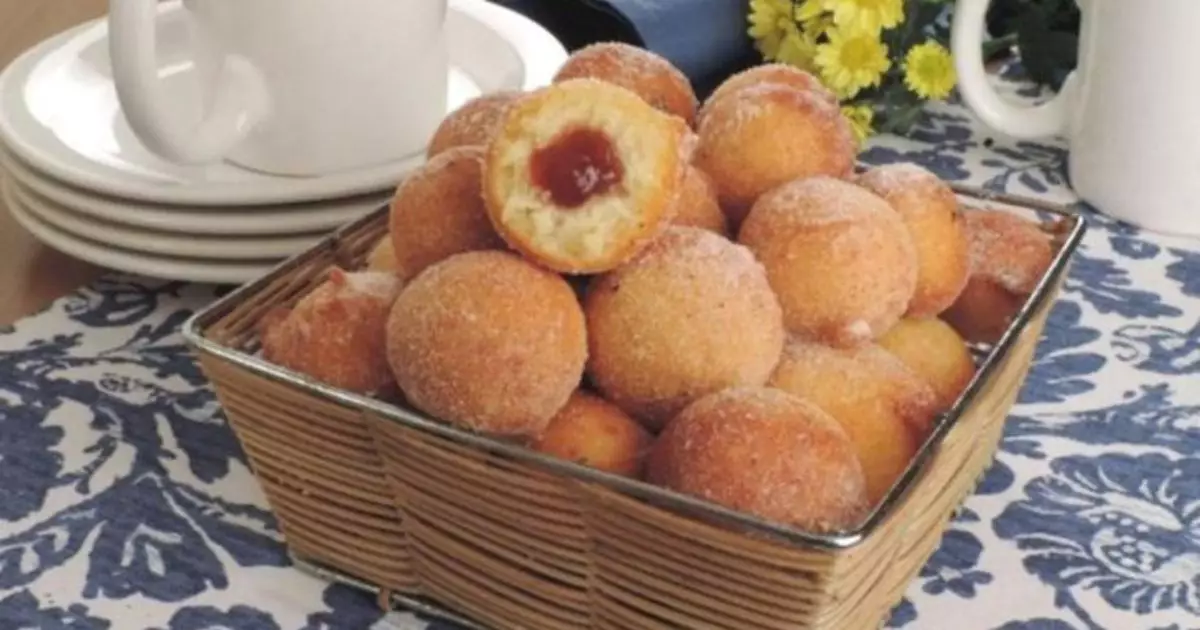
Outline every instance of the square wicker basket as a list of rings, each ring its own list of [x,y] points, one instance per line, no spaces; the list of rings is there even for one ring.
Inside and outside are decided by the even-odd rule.
[[[377,593],[381,605],[414,608],[476,627],[537,629],[636,628],[811,629],[850,630],[879,627],[939,542],[948,521],[993,459],[1010,409],[1030,367],[1049,312],[1085,228],[1079,214],[1040,202],[956,187],[965,212],[984,205],[1015,211],[1041,223],[1058,246],[1055,260],[1003,338],[992,347],[977,348],[978,373],[894,487],[857,530],[825,537],[780,527],[668,491],[537,454],[519,446],[458,430],[407,408],[329,388],[259,359],[256,325],[273,307],[291,304],[322,281],[331,265],[356,268],[387,227],[387,208],[382,208],[207,307],[186,323],[184,335],[195,350],[279,522],[289,550],[300,565],[320,575]]]

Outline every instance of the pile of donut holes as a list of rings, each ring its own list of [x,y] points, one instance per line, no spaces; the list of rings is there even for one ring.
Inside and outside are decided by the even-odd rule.
[[[701,105],[681,72],[651,51],[605,42],[573,53],[553,83],[589,78],[635,94],[658,111],[684,120],[691,131],[689,155],[674,186],[674,207],[638,249],[599,273],[563,274],[506,245],[480,193],[488,146],[523,93],[501,92],[474,99],[446,117],[429,145],[427,163],[399,187],[391,208],[390,229],[359,270],[334,270],[322,287],[263,320],[263,355],[269,360],[336,387],[401,401],[457,427],[523,442],[543,453],[683,492],[781,524],[827,533],[852,527],[883,497],[975,372],[967,341],[994,342],[1051,262],[1051,241],[1035,224],[999,210],[960,210],[954,194],[936,175],[916,165],[894,163],[855,173],[857,143],[832,94],[802,70],[773,63],[732,76]]]

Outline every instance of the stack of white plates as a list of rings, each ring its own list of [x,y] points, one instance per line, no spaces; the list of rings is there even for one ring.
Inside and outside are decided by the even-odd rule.
[[[224,163],[203,167],[180,167],[157,158],[137,142],[120,111],[109,63],[106,22],[99,19],[60,34],[25,52],[0,75],[0,165],[4,204],[15,220],[41,241],[68,254],[113,269],[160,278],[215,283],[240,283],[260,275],[282,260],[312,245],[336,228],[385,204],[404,175],[423,161],[423,153],[380,167],[325,176],[301,178],[269,175]],[[539,25],[516,13],[485,0],[451,0],[447,26],[451,44],[450,111],[476,95],[507,89],[530,89],[547,83],[568,54],[559,42]],[[157,46],[162,80],[179,88],[164,93],[187,94],[192,81],[181,4],[176,0],[160,4]]]

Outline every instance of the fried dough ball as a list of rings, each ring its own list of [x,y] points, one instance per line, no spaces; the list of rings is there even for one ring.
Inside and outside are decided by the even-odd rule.
[[[1027,298],[1034,290],[1053,262],[1054,250],[1051,237],[1031,221],[1001,210],[972,210],[961,213],[963,226],[969,242],[970,262],[970,276],[965,289],[942,317],[967,339],[974,342],[993,343],[1000,339]]]
[[[815,75],[794,66],[782,63],[766,63],[750,67],[731,76],[722,82],[706,99],[697,116],[697,122],[702,121],[713,104],[718,100],[745,88],[767,83],[780,84],[811,92],[833,105],[839,104],[836,97]]]
[[[849,437],[834,419],[811,403],[777,389],[741,387],[719,391],[695,401],[680,413],[657,439],[647,463],[647,477],[650,482],[774,522],[817,532],[844,530],[858,524],[868,505],[862,468]]]
[[[912,237],[918,257],[918,276],[915,294],[907,309],[906,316],[919,318],[936,316],[951,306],[965,287],[969,272],[968,240],[957,213],[957,199],[952,189],[933,173],[916,164],[893,164],[872,168],[860,176],[858,183],[886,200],[900,214]]]
[[[590,393],[577,391],[553,418],[534,444],[534,448],[538,451],[608,472],[632,478],[640,477],[644,460],[652,444],[652,436],[637,422],[614,405]]]
[[[486,146],[494,136],[504,115],[513,102],[524,94],[518,91],[505,90],[481,95],[469,100],[445,117],[435,132],[427,149],[427,158],[431,158],[452,148],[466,146]]]
[[[846,179],[852,175],[857,147],[856,138],[839,108],[815,92],[777,83],[761,83],[737,90],[712,103],[701,123],[693,162],[711,178],[718,191],[718,197],[734,230],[738,228],[749,209],[759,197],[778,186],[796,179],[820,175]]]
[[[366,259],[366,269],[370,271],[377,271],[390,273],[398,275],[398,265],[395,254],[390,235],[384,235],[368,253]]]
[[[585,299],[590,351],[588,371],[592,383],[606,397],[655,432],[690,402],[706,394],[736,385],[763,385],[779,360],[785,337],[780,308],[763,269],[747,249],[700,228],[673,226],[631,262],[594,280]]]
[[[335,268],[330,273],[328,279],[299,300],[289,309],[277,309],[264,319],[261,339],[264,358],[273,363],[311,377],[328,385],[360,394],[373,395],[385,392],[394,385],[384,349],[385,325],[389,311],[403,284],[391,273],[370,271],[350,272]]]
[[[953,405],[973,377],[976,367],[970,351],[965,342],[951,326],[937,318],[912,319],[906,317],[879,339],[879,345],[900,359],[931,386],[936,394],[936,402],[939,412],[947,410]]]
[[[548,86],[519,101],[508,113],[500,133],[490,147],[484,170],[484,194],[490,218],[505,241],[529,258],[550,269],[564,273],[585,274],[605,272],[630,259],[669,223],[674,200],[686,166],[688,129],[680,118],[663,114],[623,87],[591,79],[573,79]]]
[[[877,503],[893,485],[909,464],[934,421],[936,415],[934,391],[898,359],[875,344],[851,349],[841,349],[794,339],[786,347],[782,359],[768,384],[813,403],[839,422],[848,435],[863,466],[868,498],[872,505]]]
[[[658,54],[646,49],[619,42],[602,42],[588,45],[573,52],[557,73],[553,81],[558,82],[583,78],[596,79],[617,85],[632,91],[658,110],[679,117],[690,126],[694,121],[698,104],[696,95],[687,77],[667,59]]]
[[[583,315],[573,291],[564,279],[508,252],[477,251],[455,255],[428,268],[406,287],[393,307],[387,322],[387,357],[400,388],[414,406],[451,424],[488,434],[530,436],[538,434],[567,401],[580,383],[588,347]]]
[[[796,336],[841,347],[865,344],[890,329],[906,310],[916,287],[917,259],[910,235],[898,215],[883,199],[851,183],[827,176],[792,181],[764,195],[755,205],[741,229],[739,241],[751,249],[764,266],[783,309],[786,328]]]
[[[672,223],[676,225],[691,226],[706,229],[723,236],[728,234],[727,220],[716,197],[715,189],[706,175],[694,166],[688,166],[682,183],[674,202],[675,210],[671,212],[673,216]]]
[[[398,187],[390,206],[389,227],[397,272],[403,280],[411,280],[426,268],[452,255],[469,251],[505,248],[504,244],[489,222],[481,195],[480,180],[484,153],[481,147],[458,147],[439,154],[407,177]]]

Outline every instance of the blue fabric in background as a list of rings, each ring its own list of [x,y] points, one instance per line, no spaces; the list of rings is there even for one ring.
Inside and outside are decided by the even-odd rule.
[[[515,9],[541,24],[555,35],[570,51],[598,41],[619,41],[642,46],[667,58],[688,76],[700,96],[704,96],[728,75],[760,60],[747,33],[747,0],[494,0],[499,4]]]

